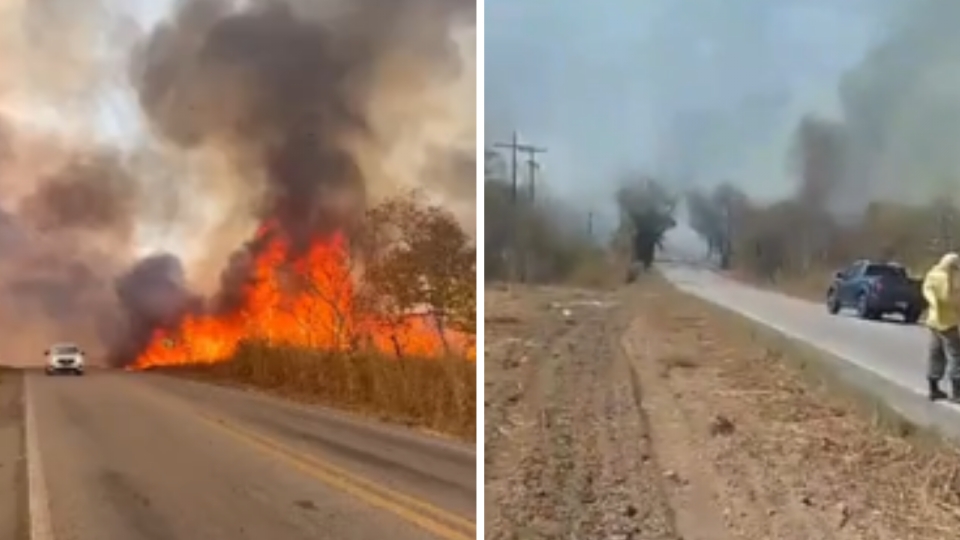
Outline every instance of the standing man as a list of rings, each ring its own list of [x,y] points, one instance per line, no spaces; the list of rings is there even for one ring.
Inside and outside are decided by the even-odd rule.
[[[951,387],[950,401],[960,404],[960,330],[958,326],[960,322],[956,284],[957,274],[960,270],[960,256],[956,253],[947,253],[927,272],[922,285],[923,294],[928,304],[926,323],[931,333],[928,361],[928,371],[929,399],[933,401],[947,398],[947,394],[939,388],[939,382],[945,375],[949,376]]]

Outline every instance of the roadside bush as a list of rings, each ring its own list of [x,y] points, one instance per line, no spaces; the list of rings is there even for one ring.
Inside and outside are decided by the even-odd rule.
[[[779,201],[763,203],[752,200],[731,182],[725,182],[712,190],[694,189],[687,194],[686,205],[691,225],[707,242],[709,254],[724,268],[757,280],[774,283],[816,278],[820,285],[830,272],[861,258],[899,261],[915,273],[922,272],[943,253],[960,247],[960,212],[946,197],[935,197],[926,204],[870,201],[869,185],[853,184],[844,125],[828,120],[806,118],[797,126],[792,164],[798,181],[791,195]]]
[[[654,179],[641,175],[631,175],[622,179],[613,199],[620,217],[618,226],[609,240],[598,238],[591,229],[589,209],[574,209],[542,192],[534,202],[523,189],[515,195],[509,182],[496,178],[487,178],[485,185],[485,279],[489,281],[515,281],[535,283],[562,283],[594,287],[621,284],[627,271],[634,261],[647,268],[652,264],[656,251],[661,248],[664,236],[675,224],[674,213],[678,199]]]
[[[475,437],[476,411],[476,253],[474,243],[449,212],[440,207],[422,203],[412,196],[389,200],[370,209],[363,223],[352,232],[347,267],[330,264],[327,259],[305,261],[297,274],[298,291],[312,301],[295,304],[296,310],[281,303],[273,316],[249,321],[238,347],[214,362],[161,368],[168,372],[220,382],[252,386],[284,396],[368,414],[469,439]],[[285,333],[265,331],[283,315]]]
[[[223,383],[245,385],[296,400],[350,410],[397,423],[420,427],[470,440],[475,439],[476,417],[476,364],[468,359],[454,357],[434,358],[410,357],[400,359],[371,353],[346,354],[309,349],[271,346],[265,343],[251,342],[242,345],[232,359],[223,363],[166,368],[162,371]]]
[[[487,180],[485,187],[485,281],[520,281],[534,283],[553,283],[602,284],[612,274],[607,267],[604,246],[589,235],[586,229],[586,213],[579,215],[545,194],[534,204],[522,197],[513,202],[508,183],[498,180]]]

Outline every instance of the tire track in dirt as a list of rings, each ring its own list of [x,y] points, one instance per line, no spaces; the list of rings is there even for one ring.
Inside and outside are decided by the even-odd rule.
[[[952,540],[960,529],[960,449],[941,441],[893,436],[865,417],[852,398],[813,381],[793,368],[804,360],[787,344],[765,339],[755,327],[654,279],[614,292],[587,292],[556,288],[517,288],[509,300],[526,308],[498,321],[503,295],[487,293],[486,373],[487,395],[486,539],[494,540],[556,539],[651,540]]]
[[[494,466],[487,472],[487,539],[541,538],[594,538],[661,539],[674,538],[671,509],[665,504],[657,470],[643,446],[646,436],[642,418],[633,402],[628,368],[618,350],[624,320],[619,309],[602,304],[593,306],[577,305],[568,319],[558,307],[539,315],[544,326],[556,329],[539,333],[550,338],[526,361],[528,383],[524,397],[512,413],[535,421],[519,424],[507,437],[496,437],[486,451]],[[566,331],[556,331],[557,325],[570,328]],[[510,471],[501,478],[500,471]]]
[[[546,350],[531,359],[535,367],[534,380],[523,406],[523,416],[534,421],[523,425],[511,435],[510,443],[519,453],[519,464],[506,479],[506,492],[511,496],[499,505],[502,524],[497,530],[522,531],[531,538],[559,538],[564,530],[569,530],[574,513],[566,512],[567,508],[579,506],[575,498],[578,494],[570,492],[570,485],[576,483],[579,470],[573,447],[574,443],[572,411],[581,407],[582,400],[577,393],[567,396],[571,388],[563,380],[571,374],[566,354],[586,335],[586,327],[576,327],[550,342]],[[556,403],[559,398],[565,402]]]
[[[549,292],[525,290],[519,298],[508,289],[487,290],[485,299],[487,303],[485,326],[485,489],[488,494],[503,494],[509,501],[488,495],[485,507],[485,520],[488,539],[498,537],[496,531],[514,527],[505,524],[515,521],[511,513],[511,507],[528,505],[536,499],[524,489],[518,489],[516,475],[526,468],[520,464],[530,460],[525,453],[540,421],[539,403],[542,399],[539,389],[544,348],[561,340],[576,328],[550,317]],[[501,528],[492,527],[493,523],[505,523]],[[491,299],[495,307],[491,310]]]

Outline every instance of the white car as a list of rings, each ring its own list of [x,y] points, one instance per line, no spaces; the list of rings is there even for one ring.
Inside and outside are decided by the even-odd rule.
[[[84,352],[77,345],[69,343],[59,343],[51,346],[45,353],[47,358],[46,371],[47,375],[52,375],[65,372],[71,373],[77,375],[83,375],[85,366]]]

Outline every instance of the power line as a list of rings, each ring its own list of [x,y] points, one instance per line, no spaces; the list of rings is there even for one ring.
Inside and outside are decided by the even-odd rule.
[[[518,155],[521,151],[527,155],[527,162],[529,174],[528,185],[530,201],[532,205],[535,195],[536,172],[539,166],[536,159],[538,154],[546,153],[547,149],[528,144],[520,144],[518,132],[514,129],[510,142],[495,142],[492,147],[510,150],[511,200],[515,210],[510,213],[512,235],[510,235],[511,271],[514,279],[518,278],[522,282],[526,281],[528,268],[527,267],[528,251],[530,247],[529,231],[524,228],[525,223],[521,218],[519,210],[518,181]]]
[[[510,151],[511,173],[511,194],[512,202],[516,203],[518,199],[518,153],[523,152],[527,154],[529,162],[532,163],[531,168],[531,172],[537,167],[536,160],[536,154],[545,153],[548,149],[526,144],[520,144],[518,132],[514,131],[510,142],[496,142],[492,145],[496,148],[506,149]],[[531,182],[534,180],[531,175]]]
[[[530,204],[533,204],[536,197],[536,178],[540,165],[532,156],[527,160],[528,170],[528,192]]]

